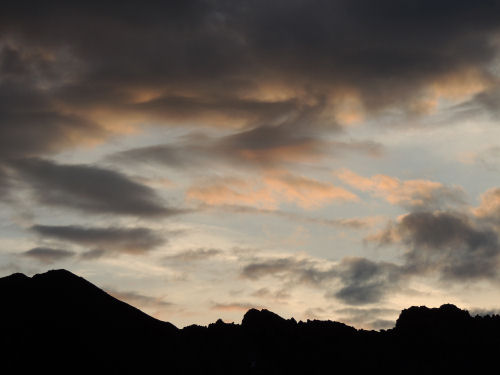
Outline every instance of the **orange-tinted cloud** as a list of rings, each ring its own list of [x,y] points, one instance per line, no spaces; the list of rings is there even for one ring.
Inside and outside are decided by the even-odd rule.
[[[197,201],[209,205],[240,205],[271,209],[275,209],[282,203],[293,203],[305,209],[317,208],[322,205],[337,201],[357,201],[357,196],[345,189],[332,184],[301,176],[295,175],[285,172],[268,172],[261,179],[247,180],[235,178],[222,178],[202,185],[189,188],[186,194],[186,199]]]
[[[401,112],[422,113],[431,112],[440,100],[462,101],[498,84],[490,76],[499,45],[491,42],[500,29],[495,6],[476,2],[453,7],[446,2],[438,8],[448,10],[438,15],[430,4],[422,4],[419,12],[409,12],[404,4],[390,1],[383,6],[371,4],[355,5],[350,1],[340,0],[326,6],[313,2],[291,1],[276,5],[263,4],[243,10],[238,2],[189,2],[181,6],[164,3],[149,6],[138,12],[106,5],[96,10],[79,1],[59,5],[56,14],[48,4],[41,4],[35,13],[20,5],[8,6],[0,15],[2,34],[0,41],[0,152],[12,156],[43,156],[76,145],[96,144],[114,134],[131,133],[145,124],[171,126],[187,124],[246,130],[264,126],[285,128],[291,133],[302,133],[318,142],[327,133],[340,127],[361,121],[389,109]],[[275,160],[284,156],[292,160],[314,157],[309,144],[301,145],[289,141],[266,150],[239,148],[242,157],[255,160]]]
[[[255,182],[246,181],[242,179],[234,178],[222,178],[215,181],[204,184],[200,186],[193,186],[188,189],[186,193],[186,199],[191,200],[198,201],[204,204],[216,206],[217,205],[243,205],[274,208],[276,207],[276,200],[265,187]]]
[[[324,204],[336,201],[355,201],[358,199],[355,194],[341,187],[337,187],[332,184],[301,176],[288,173],[269,174],[264,177],[264,181],[267,187],[273,192],[279,194],[282,200],[293,202],[302,207],[307,209],[316,208]]]
[[[338,90],[331,100],[333,105],[333,116],[337,122],[343,125],[350,125],[358,123],[365,119],[366,113],[361,95],[353,89],[349,90]]]
[[[449,187],[437,182],[421,179],[403,181],[397,178],[381,174],[366,178],[346,169],[336,172],[337,177],[345,183],[361,191],[370,193],[385,200],[394,205],[399,205],[415,207],[421,207],[436,204],[438,205],[447,201],[452,201],[456,203],[462,202],[463,189],[456,186]]]
[[[319,142],[310,140],[299,144],[285,145],[272,148],[254,149],[241,149],[236,152],[244,159],[252,163],[265,164],[275,163],[284,161],[289,162],[309,162],[318,161],[321,155],[319,151]]]
[[[471,98],[475,95],[485,91],[493,86],[492,78],[477,69],[471,67],[444,75],[424,86],[421,96],[414,99],[409,107],[417,113],[424,114],[430,114],[436,111],[441,101],[447,101],[453,103],[457,103],[462,102]]]
[[[479,206],[473,210],[473,213],[479,218],[492,221],[500,226],[500,188],[493,188],[488,190],[483,194],[481,196],[481,201]]]

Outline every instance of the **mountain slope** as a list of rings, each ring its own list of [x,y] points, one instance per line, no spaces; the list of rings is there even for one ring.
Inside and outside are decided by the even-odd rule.
[[[170,323],[160,321],[125,303],[111,296],[84,279],[64,270],[55,270],[42,274],[38,274],[30,278],[21,274],[16,274],[0,279],[0,294],[3,307],[0,311],[3,351],[10,352],[9,359],[21,366],[41,366],[51,359],[59,363],[78,363],[84,358],[91,358],[93,362],[103,365],[113,362],[112,358],[126,355],[150,357],[150,353],[155,353],[163,341],[170,339],[177,334],[178,329]],[[31,359],[29,364],[22,359],[28,352]]]
[[[244,316],[241,325],[219,321],[206,327],[193,325],[180,330],[169,323],[159,321],[109,295],[84,279],[62,269],[29,277],[21,274],[14,274],[0,279],[0,294],[2,302],[0,310],[0,353],[5,373],[18,373],[30,371],[47,371],[61,373],[84,371],[95,373],[108,372],[114,373],[123,372],[189,374],[292,374],[361,373],[377,371],[384,373],[444,373],[469,371],[476,373],[496,364],[496,358],[500,345],[500,316],[471,317],[468,312],[448,304],[432,309],[422,306],[403,310],[394,329],[379,332],[359,330],[341,323],[329,321],[296,322],[293,318],[287,320],[267,310],[249,310]]]

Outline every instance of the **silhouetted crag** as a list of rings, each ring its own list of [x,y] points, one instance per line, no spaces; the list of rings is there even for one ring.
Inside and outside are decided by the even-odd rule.
[[[0,311],[2,368],[7,373],[37,372],[44,371],[70,373],[83,370],[93,373],[131,371],[142,373],[201,374],[336,374],[373,372],[406,374],[411,373],[446,373],[467,371],[477,373],[496,365],[496,357],[500,347],[500,316],[471,317],[468,312],[448,304],[439,308],[413,307],[403,310],[394,329],[379,332],[359,330],[341,323],[329,321],[296,322],[293,318],[287,320],[267,310],[249,310],[244,316],[241,325],[224,323],[221,319],[207,327],[193,325],[180,330],[169,323],[159,321],[114,298],[87,281],[63,269],[31,277],[16,273],[0,280],[1,307]]]

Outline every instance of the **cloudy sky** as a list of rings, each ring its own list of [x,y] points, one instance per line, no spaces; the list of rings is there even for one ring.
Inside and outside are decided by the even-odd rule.
[[[461,307],[486,311],[500,308],[500,2],[448,0],[299,0],[253,1],[180,0],[147,5],[143,2],[6,2],[0,14],[0,277],[18,271],[29,275],[56,268],[66,268],[146,312],[181,327],[193,323],[206,324],[219,318],[239,322],[247,308],[266,308],[286,317],[339,320],[356,326],[375,329],[391,327],[400,309],[413,305],[455,303]]]

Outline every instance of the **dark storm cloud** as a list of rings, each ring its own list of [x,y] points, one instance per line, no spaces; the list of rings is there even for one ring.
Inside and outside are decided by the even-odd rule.
[[[391,290],[397,289],[402,278],[400,267],[392,263],[382,262],[376,262],[363,258],[355,257],[357,258],[345,258],[340,262],[338,273],[343,286],[337,291],[330,295],[350,305],[360,305],[378,302]]]
[[[374,261],[360,257],[347,257],[334,264],[326,265],[312,258],[297,258],[292,256],[277,258],[255,258],[247,260],[241,271],[241,276],[254,281],[266,277],[272,277],[280,281],[287,289],[298,285],[307,285],[324,289],[326,297],[332,297],[352,306],[376,303],[382,300],[390,293],[404,292],[405,287],[411,278],[431,274],[439,276],[444,282],[471,282],[481,280],[495,280],[498,276],[498,268],[500,260],[500,246],[497,233],[489,227],[481,227],[465,215],[451,212],[415,212],[405,216],[397,223],[378,236],[378,240],[385,244],[402,241],[407,247],[401,263]]]
[[[490,278],[497,277],[500,252],[500,245],[498,241],[498,234],[487,228],[478,228],[465,217],[448,213],[414,213],[404,217],[399,228],[404,240],[412,246],[412,250],[406,254],[408,268],[409,267],[417,272],[422,269],[438,269],[444,279],[459,280]]]
[[[498,277],[498,267],[500,259],[500,246],[497,233],[489,227],[482,227],[467,216],[456,212],[418,212],[407,214],[391,228],[387,229],[380,238],[386,242],[402,241],[408,248],[405,257],[404,272],[409,275],[436,272],[445,280],[456,281],[464,281],[484,279],[492,279]]]
[[[199,133],[195,133],[185,136],[174,144],[165,144],[128,150],[111,156],[111,160],[130,162],[152,162],[172,167],[197,167],[211,163],[239,164],[249,166],[266,166],[299,161],[303,159],[321,155],[326,152],[328,143],[315,138],[304,131],[301,135],[297,132],[292,132],[284,126],[266,126],[253,127],[248,130],[239,131],[229,135],[218,137],[210,137]]]
[[[400,289],[404,276],[399,266],[392,263],[371,261],[365,258],[344,258],[338,263],[327,267],[312,259],[298,259],[290,256],[281,258],[269,259],[255,259],[244,266],[241,272],[242,277],[254,280],[270,276],[281,280],[287,288],[297,285],[307,285],[321,288],[326,290],[325,297],[333,297],[349,305],[361,305],[379,302],[385,297],[388,292]]]
[[[63,84],[58,78],[66,75],[64,63],[59,61],[53,61],[48,55],[44,55],[41,50],[33,50],[27,51],[22,47],[11,47],[0,42],[0,161],[7,157],[14,157],[33,156],[48,152],[58,151],[66,147],[104,137],[107,132],[95,122],[83,116],[62,110],[51,96],[47,86],[54,85],[59,86]]]
[[[59,113],[48,104],[44,98],[32,93],[26,92],[24,88],[9,87],[9,85],[0,83],[0,157],[18,157],[29,156],[58,151],[70,146],[83,143],[102,137],[106,132],[88,119],[72,114]]]
[[[100,140],[112,133],[106,123],[113,115],[118,123],[134,118],[140,123],[177,123],[181,120],[244,127],[244,132],[221,141],[221,147],[238,147],[255,153],[255,139],[281,139],[286,146],[309,139],[319,143],[323,129],[338,129],[339,109],[345,99],[359,101],[359,107],[347,105],[348,112],[365,112],[369,115],[393,106],[411,112],[413,101],[421,97],[422,89],[447,77],[455,77],[471,71],[480,79],[487,80],[492,75],[489,66],[498,53],[494,40],[499,30],[499,2],[495,0],[478,2],[445,0],[403,1],[398,0],[366,1],[341,0],[332,2],[297,0],[284,2],[254,1],[250,3],[239,1],[183,0],[149,4],[127,1],[119,4],[51,1],[41,2],[9,2],[3,5],[0,17],[1,50],[0,71],[0,155],[19,156],[40,156],[83,142]],[[486,109],[491,100],[480,99]],[[266,161],[269,156],[260,154],[261,160]],[[280,126],[286,130],[284,139]],[[310,134],[311,129],[322,130]]]
[[[88,259],[100,257],[106,253],[120,252],[136,254],[144,253],[157,247],[165,243],[166,239],[159,233],[147,228],[123,228],[111,227],[103,228],[72,226],[58,226],[36,225],[30,229],[44,238],[54,239],[63,242],[71,243],[86,247],[97,248],[97,250],[91,250],[91,253],[84,253],[83,258]]]
[[[142,217],[158,217],[178,213],[178,210],[166,207],[160,198],[153,189],[135,182],[119,172],[88,165],[68,165],[55,163],[51,161],[35,158],[14,160],[9,163],[16,173],[19,179],[28,184],[39,202],[47,205],[65,207],[92,213],[103,213],[131,215]]]
[[[281,126],[261,126],[223,137],[214,143],[214,148],[226,156],[243,158],[251,162],[266,165],[289,161],[297,161],[301,159],[310,159],[324,155],[327,151],[337,155],[351,151],[372,156],[380,156],[383,152],[383,146],[375,142],[363,141],[352,141],[346,142],[325,140],[316,132],[309,129],[290,129],[289,126],[279,125]]]
[[[173,168],[189,168],[213,165],[233,165],[237,163],[242,166],[256,167],[273,167],[289,163],[306,162],[317,159],[328,154],[338,156],[350,153],[354,153],[377,157],[383,155],[384,149],[381,144],[370,141],[352,141],[345,142],[320,139],[319,135],[309,131],[293,132],[285,126],[260,126],[216,138],[199,133],[193,133],[178,139],[175,143],[161,144],[132,149],[116,153],[107,157],[108,161],[114,162],[148,164],[153,163]]]
[[[217,114],[223,114],[224,117],[231,118],[243,118],[250,124],[257,124],[265,122],[274,122],[279,121],[280,117],[293,115],[298,111],[296,102],[292,100],[288,100],[267,102],[262,100],[239,99],[230,96],[206,97],[199,98],[185,97],[177,96],[179,97],[162,97],[157,99],[153,99],[147,102],[135,104],[131,109],[142,112],[149,112],[162,117],[166,117],[176,119],[183,119],[191,117],[195,114],[195,117],[208,118]]]
[[[8,199],[7,198],[7,194],[8,196],[10,186],[11,184],[7,174],[2,165],[0,163],[0,201]]]
[[[410,81],[403,85],[409,90],[411,83],[468,65],[481,65],[491,59],[495,52],[490,42],[490,32],[495,32],[500,24],[495,13],[500,9],[497,1],[476,2],[443,0],[418,2],[390,0],[374,3],[367,1],[338,1],[332,2],[296,0],[285,2],[256,1],[251,4],[239,1],[177,1],[137,6],[133,1],[117,5],[55,2],[33,4],[29,7],[11,4],[2,11],[2,31],[40,42],[45,46],[72,44],[75,55],[90,65],[88,77],[105,84],[122,83],[125,79],[129,84],[186,82],[201,89],[206,88],[206,83],[225,78],[219,85],[234,82],[229,88],[240,88],[254,74],[287,78],[301,72],[309,80],[332,82],[352,82],[374,88],[390,77],[396,82],[387,85],[402,85],[405,78]],[[386,101],[391,87],[379,88],[386,95],[372,101]]]
[[[45,247],[36,247],[21,254],[24,256],[33,258],[43,263],[53,263],[57,261],[72,257],[76,254],[71,251],[60,249],[56,249]]]

